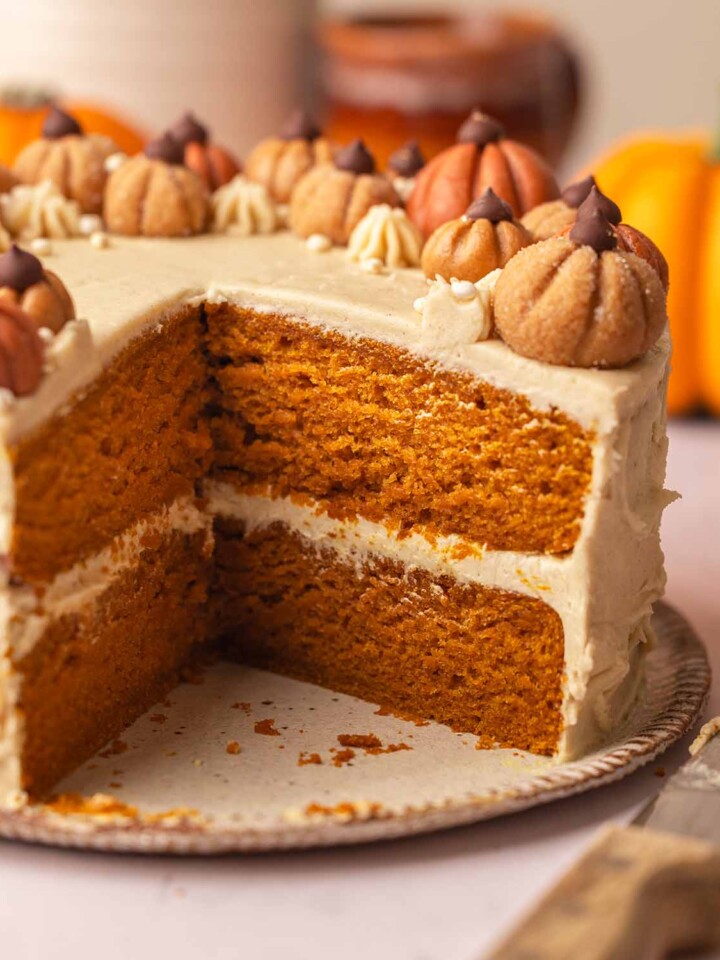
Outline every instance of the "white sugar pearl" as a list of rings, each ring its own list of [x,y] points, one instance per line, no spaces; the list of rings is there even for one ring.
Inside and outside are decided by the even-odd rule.
[[[109,239],[108,234],[103,231],[94,231],[89,238],[90,244],[97,249],[106,249],[109,245]]]
[[[469,281],[460,281],[453,279],[451,282],[451,291],[454,297],[459,300],[472,300],[477,294],[477,290],[474,284]]]
[[[40,338],[46,345],[51,343],[55,336],[52,330],[46,327],[42,327],[38,329],[38,334]]]
[[[49,240],[43,236],[32,240],[30,245],[33,252],[34,253],[39,256],[46,256],[52,254],[52,246]]]
[[[379,258],[374,257],[361,260],[360,267],[364,272],[372,274],[381,274],[384,270],[384,262]]]
[[[425,297],[418,297],[413,303],[413,308],[417,313],[422,313],[425,305],[426,299]]]
[[[320,234],[312,234],[307,238],[306,243],[307,249],[313,252],[321,253],[329,251],[332,246],[332,242],[326,235]]]
[[[103,229],[103,222],[100,216],[93,214],[82,214],[79,220],[79,228],[81,235],[89,237],[94,233]]]
[[[118,169],[127,159],[127,155],[122,152],[117,152],[107,157],[104,163],[104,168],[107,173],[111,173]]]

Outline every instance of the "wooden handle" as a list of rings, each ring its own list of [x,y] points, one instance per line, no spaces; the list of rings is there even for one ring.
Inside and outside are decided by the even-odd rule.
[[[672,834],[633,827],[609,829],[559,882],[521,925],[487,960],[657,960],[672,950],[698,950],[720,945],[720,847]]]

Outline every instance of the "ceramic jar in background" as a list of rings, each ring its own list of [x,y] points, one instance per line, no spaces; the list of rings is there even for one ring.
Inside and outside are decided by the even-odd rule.
[[[548,20],[530,15],[470,14],[445,17],[329,18],[319,23],[318,38],[323,52],[322,85],[326,100],[329,136],[343,143],[353,137],[360,128],[382,162],[407,139],[416,138],[429,157],[454,141],[458,127],[475,106],[502,120],[509,136],[532,145],[557,165],[569,141],[578,109],[579,85],[577,60],[566,40]]]
[[[122,0],[118,4],[91,0],[24,0],[8,7],[3,20],[3,57],[0,66],[0,88],[10,85],[48,88],[67,101],[91,101],[118,111],[153,135],[187,109],[195,111],[227,145],[243,156],[259,138],[277,130],[305,95],[313,60],[309,46],[315,6],[313,0],[244,0]]]

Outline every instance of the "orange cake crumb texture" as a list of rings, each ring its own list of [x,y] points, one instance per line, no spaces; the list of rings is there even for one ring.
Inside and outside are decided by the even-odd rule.
[[[341,767],[350,763],[355,758],[356,753],[353,749],[347,748],[340,749],[338,748],[331,748],[330,752],[332,757],[331,762],[335,767]]]
[[[140,820],[145,823],[158,823],[169,820],[198,819],[201,815],[197,808],[179,807],[155,813],[143,813],[135,806],[124,802],[111,795],[101,794],[86,796],[73,792],[54,795],[43,805],[46,810],[65,815],[78,815],[96,817],[121,818]]]
[[[401,712],[396,709],[392,709],[387,705],[381,705],[374,713],[379,716],[394,716],[412,723],[416,726],[420,727],[427,726],[430,722],[426,719],[422,718],[417,715],[413,715],[407,712]]]
[[[411,751],[413,748],[408,744],[404,742],[400,742],[398,743],[391,743],[384,746],[366,748],[364,752],[369,755],[373,755],[387,754],[405,751]]]
[[[255,722],[254,727],[254,732],[257,734],[269,736],[281,736],[280,732],[275,728],[273,719],[269,718]]]
[[[382,805],[378,803],[359,804],[349,801],[343,801],[331,806],[317,802],[307,804],[303,811],[304,815],[309,818],[327,818],[338,819],[344,822],[349,822],[357,820],[367,820],[380,818],[384,815]]]
[[[362,749],[365,754],[374,756],[377,755],[393,753],[413,749],[408,744],[403,742],[397,743],[391,743],[384,746],[380,738],[373,734],[361,735],[363,734],[341,734],[337,738],[341,746],[351,747],[357,749]]]
[[[434,367],[393,347],[355,340],[282,318],[224,306],[185,309],[131,344],[67,416],[59,416],[14,449],[18,504],[11,559],[14,581],[41,585],[179,496],[198,494],[198,481],[209,474],[248,489],[312,497],[334,517],[362,515],[408,533],[416,526],[428,534],[454,534],[500,549],[563,553],[574,546],[590,476],[592,437],[557,411],[538,413],[521,397]],[[238,526],[218,521],[216,557],[206,557],[201,537],[145,536],[136,568],[117,577],[95,606],[52,622],[34,651],[17,666],[24,676],[21,706],[28,729],[22,764],[27,787],[41,792],[111,739],[170,688],[179,674],[187,682],[202,682],[202,663],[187,662],[190,652],[209,637],[230,636],[236,657],[366,698],[403,716],[435,719],[513,746],[551,753],[559,736],[562,629],[557,615],[539,600],[404,571],[389,562],[366,566],[362,571],[307,552],[297,538],[277,528],[246,538]],[[259,734],[280,735],[270,719],[255,725]],[[214,566],[213,605],[205,604]]]
[[[341,746],[359,748],[363,749],[378,748],[382,746],[382,742],[379,737],[373,734],[339,734],[337,739]]]
[[[343,749],[339,749],[335,747],[330,748],[330,763],[338,767],[350,762],[355,758],[358,750],[362,750],[365,755],[374,756],[412,750],[411,746],[404,742],[383,745],[379,737],[371,734],[367,735],[346,734],[339,735],[337,739]],[[324,762],[320,753],[303,751],[299,755],[297,765],[301,767],[307,765],[320,765]]]
[[[194,494],[196,480],[209,470],[210,436],[203,412],[207,402],[206,368],[203,356],[199,308],[187,308],[163,325],[162,335],[145,336],[132,343],[69,415],[54,418],[48,425],[23,442],[14,450],[17,508],[12,548],[13,573],[30,582],[47,580],[79,560],[95,554],[129,526],[181,496]]]
[[[244,662],[437,720],[460,730],[485,735],[501,744],[546,754],[554,752],[560,732],[561,686],[564,654],[562,622],[556,612],[535,598],[469,584],[415,570],[409,572],[387,559],[365,564],[360,572],[329,554],[308,553],[301,539],[278,524],[246,535],[241,524],[223,520],[218,522],[215,592],[219,630],[227,639],[234,654]]]
[[[206,611],[208,564],[202,557],[202,534],[188,535],[174,532],[161,547],[141,553],[137,566],[118,577],[94,605],[82,613],[63,616],[50,624],[41,642],[18,664],[23,676],[20,706],[26,724],[22,763],[25,788],[35,795],[42,794],[61,777],[103,746],[149,707],[161,700],[178,681],[178,672],[194,646],[206,640],[208,627]],[[124,741],[115,741],[107,750],[109,756],[128,749]]]
[[[220,410],[213,420],[214,472],[246,489],[305,494],[320,502],[333,518],[361,516],[394,524],[405,533],[417,526],[432,534],[455,534],[489,548],[559,554],[573,549],[592,468],[591,437],[560,411],[538,412],[525,397],[475,381],[470,375],[444,371],[397,348],[365,340],[352,340],[283,318],[226,306],[208,305],[208,348],[215,360]]]
[[[60,814],[80,814],[94,816],[105,816],[135,818],[140,814],[136,806],[127,804],[111,795],[99,794],[91,796],[84,796],[78,793],[63,793],[50,798],[44,805],[47,809]]]

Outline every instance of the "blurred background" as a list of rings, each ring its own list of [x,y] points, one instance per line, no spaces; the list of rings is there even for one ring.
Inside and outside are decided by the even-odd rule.
[[[670,309],[676,352],[670,399],[673,413],[720,412],[720,279],[720,169],[714,153],[720,140],[720,3],[716,0],[539,0],[525,4],[485,0],[118,0],[113,5],[92,0],[3,0],[3,56],[0,65],[0,161],[10,164],[23,144],[37,135],[48,103],[54,99],[73,112],[88,129],[110,134],[129,153],[190,108],[213,129],[215,136],[242,156],[262,137],[276,132],[299,102],[310,107],[338,142],[362,133],[382,162],[409,137],[417,138],[428,156],[447,146],[470,109],[477,106],[503,120],[509,135],[533,145],[554,163],[561,183],[588,169],[620,205],[626,221],[650,234],[669,258],[671,271]]]
[[[311,52],[311,35],[318,20],[323,35],[323,19],[389,19],[396,29],[377,65],[388,70],[386,82],[373,92],[397,99],[422,114],[424,105],[393,68],[392,56],[419,69],[432,50],[408,40],[398,20],[414,16],[475,16],[486,22],[470,31],[464,23],[455,33],[461,50],[477,43],[481,57],[491,57],[494,43],[500,52],[514,43],[497,23],[506,15],[545,20],[575,55],[583,77],[583,106],[564,165],[568,172],[593,158],[611,139],[644,127],[707,127],[720,119],[720,69],[718,65],[720,6],[716,0],[543,0],[523,4],[499,0],[233,0],[119,0],[112,4],[91,0],[2,0],[4,41],[0,80],[5,85],[17,82],[47,88],[73,99],[96,100],[120,110],[154,132],[187,105],[221,128],[224,139],[244,153],[261,136],[275,131],[297,100],[299,88],[307,98],[321,87],[322,59]],[[359,31],[355,44],[328,43],[339,60],[373,63],[372,43]],[[526,96],[545,92],[548,122],[554,114],[552,78],[542,74],[524,88]],[[511,84],[514,65],[495,63],[502,76],[482,76],[482,63],[476,63],[478,97],[484,83]],[[553,70],[553,52],[539,43],[528,56]],[[337,62],[327,72],[338,81]],[[438,105],[444,91],[435,90]],[[362,88],[355,93],[362,103]]]

